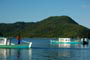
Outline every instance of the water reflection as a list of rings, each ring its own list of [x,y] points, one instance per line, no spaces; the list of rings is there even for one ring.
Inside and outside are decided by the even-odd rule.
[[[73,53],[75,52],[70,49],[33,49],[34,53],[33,51],[33,60],[61,60],[59,59],[64,60],[67,58],[67,60],[71,59],[72,56],[75,56],[76,53]]]
[[[78,44],[50,44],[51,47],[60,48],[88,48],[88,45]]]
[[[70,48],[70,44],[58,44],[58,47]]]
[[[7,56],[6,50],[2,49],[0,49],[0,58],[4,58],[2,59],[5,60],[6,60],[6,54]],[[2,56],[3,56],[4,57],[2,57]]]
[[[16,60],[20,59],[20,58],[21,54],[20,56],[21,52],[22,51],[18,50],[16,52]]]
[[[32,55],[33,60],[78,60],[76,59],[81,60],[83,60],[83,57],[86,58],[88,54],[88,50],[87,49],[77,48],[71,48],[67,49],[69,48],[65,48],[55,49],[57,48],[51,49],[46,49],[42,48],[44,49],[33,49],[34,53],[33,51],[33,57]],[[76,46],[78,46],[77,44]],[[66,47],[65,45],[64,47]],[[84,54],[86,55],[83,55]],[[90,55],[89,54],[89,56],[90,56]]]
[[[25,59],[30,60],[32,60],[32,49],[0,49],[0,60],[2,59],[3,60],[9,60],[7,59],[12,60],[27,60]]]

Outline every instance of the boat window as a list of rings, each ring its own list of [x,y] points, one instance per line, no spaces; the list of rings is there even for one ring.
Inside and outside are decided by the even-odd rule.
[[[4,43],[4,39],[0,39],[0,43]]]
[[[67,39],[66,41],[68,41]]]
[[[5,39],[0,39],[0,41],[4,40]]]

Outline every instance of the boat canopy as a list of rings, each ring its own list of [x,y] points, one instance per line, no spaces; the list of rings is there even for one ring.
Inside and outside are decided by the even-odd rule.
[[[0,45],[6,45],[7,41],[6,43],[7,39],[8,38],[3,37],[0,37]]]

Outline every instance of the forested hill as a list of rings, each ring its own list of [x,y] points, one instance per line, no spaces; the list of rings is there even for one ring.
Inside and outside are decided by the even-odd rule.
[[[86,28],[87,27],[82,26],[76,22],[71,18],[67,16],[52,16],[50,17],[49,17],[45,19],[38,22],[19,22],[7,24],[5,23],[1,23],[0,26],[0,33],[1,33],[5,36],[11,37],[15,37],[16,35],[21,34],[22,37],[46,37],[46,38],[50,37],[54,38],[52,37],[76,37],[74,38],[81,37],[90,37],[90,29]]]

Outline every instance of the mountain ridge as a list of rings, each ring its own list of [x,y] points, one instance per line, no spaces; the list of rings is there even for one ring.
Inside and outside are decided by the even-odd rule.
[[[90,37],[89,34],[90,36],[90,29],[87,28],[81,25],[76,22],[71,18],[68,16],[51,16],[38,22],[18,22],[9,24],[5,24],[4,22],[4,24],[0,24],[0,32],[4,34],[6,36],[10,36],[8,37],[19,35],[17,34],[21,34],[22,37],[51,37],[49,38],[54,37],[71,37],[69,38],[73,37],[71,38],[84,37]]]

